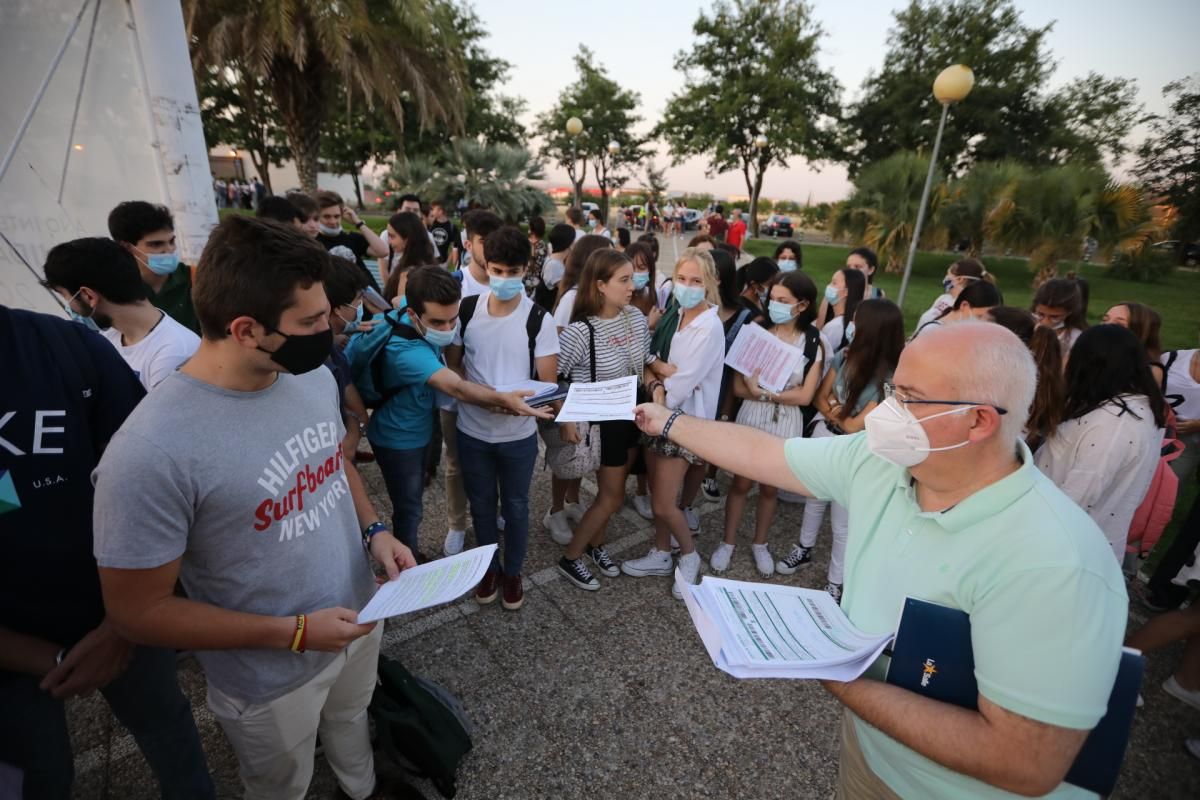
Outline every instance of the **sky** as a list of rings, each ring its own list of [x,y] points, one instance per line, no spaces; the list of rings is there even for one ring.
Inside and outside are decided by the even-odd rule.
[[[614,80],[640,94],[641,132],[648,131],[661,116],[669,96],[682,86],[682,75],[673,69],[675,54],[693,43],[692,25],[701,9],[711,8],[711,0],[603,0],[599,2],[474,0],[476,9],[490,33],[483,45],[493,54],[513,64],[502,93],[523,97],[529,104],[524,124],[554,105],[560,92],[576,74],[572,58],[585,43]],[[1166,111],[1160,90],[1168,82],[1200,71],[1200,50],[1196,44],[1196,31],[1200,29],[1200,3],[1192,0],[1016,0],[1026,24],[1036,28],[1054,21],[1047,45],[1058,65],[1050,80],[1051,90],[1091,71],[1137,79],[1141,101],[1149,112]],[[893,10],[907,6],[907,0],[812,0],[815,16],[827,33],[818,60],[841,81],[844,104],[856,100],[866,75],[881,68]],[[844,167],[830,163],[816,169],[800,158],[790,160],[788,169],[773,167],[767,172],[762,193],[764,197],[818,202],[842,199],[850,190]],[[706,178],[704,159],[691,159],[667,169],[666,177],[671,191],[708,192],[718,196],[747,193],[739,171]],[[567,184],[566,172],[550,166],[547,171],[551,185]],[[671,160],[665,145],[659,144],[658,166],[668,166]],[[1130,138],[1140,140],[1140,129]]]

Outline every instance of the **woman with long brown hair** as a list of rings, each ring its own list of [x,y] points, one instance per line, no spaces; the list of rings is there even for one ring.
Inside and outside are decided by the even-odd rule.
[[[1030,311],[1014,307],[1000,306],[988,310],[985,318],[1011,330],[1026,344],[1034,358],[1037,369],[1037,381],[1034,399],[1030,407],[1025,433],[1025,441],[1032,451],[1036,451],[1043,441],[1054,434],[1063,417],[1066,400],[1066,387],[1062,368],[1063,358],[1058,338],[1051,329],[1037,325]]]
[[[597,249],[589,256],[580,276],[570,324],[560,334],[559,375],[573,382],[595,382],[635,375],[640,382],[656,385],[648,365],[656,359],[650,350],[650,336],[645,316],[629,303],[633,294],[633,265],[628,256],[611,249]],[[600,439],[600,467],[596,475],[597,496],[581,517],[558,565],[561,572],[578,588],[591,591],[601,586],[584,561],[585,554],[599,573],[611,578],[620,572],[603,547],[608,521],[624,504],[626,478],[637,456],[640,436],[633,421],[607,421],[598,423]],[[563,423],[560,436],[567,442],[579,442],[579,434],[574,423]]]
[[[399,297],[403,297],[407,273],[412,267],[434,265],[437,261],[432,242],[420,216],[412,212],[400,212],[392,215],[387,225],[387,239],[389,250],[387,257],[379,261],[384,281],[384,297],[389,303]]]
[[[815,402],[820,415],[812,435],[816,438],[854,433],[865,429],[865,418],[884,398],[884,385],[892,376],[904,346],[904,326],[901,311],[891,300],[871,299],[860,302],[844,333],[849,345],[835,354],[818,390]],[[839,504],[809,499],[806,503],[799,542],[787,556],[776,564],[776,570],[783,574],[792,574],[800,566],[809,562],[824,516],[826,506],[831,505],[833,540],[826,590],[836,600],[841,600],[844,568],[843,563],[848,535],[848,510]]]
[[[1119,325],[1128,329],[1139,339],[1145,348],[1152,372],[1157,382],[1162,385],[1165,374],[1161,361],[1163,350],[1161,342],[1161,316],[1152,307],[1136,302],[1126,301],[1114,305],[1102,316],[1102,323]]]
[[[963,289],[975,283],[984,282],[995,285],[995,278],[977,258],[963,258],[950,264],[943,280],[943,294],[939,296],[928,310],[920,316],[917,326],[918,330],[932,320],[938,319],[951,309]]]

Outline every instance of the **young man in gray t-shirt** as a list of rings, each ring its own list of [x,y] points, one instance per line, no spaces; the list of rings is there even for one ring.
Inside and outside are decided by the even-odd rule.
[[[109,616],[121,632],[136,642],[196,651],[208,678],[208,703],[235,750],[248,796],[303,799],[311,777],[317,730],[342,790],[352,798],[371,797],[377,788],[365,712],[373,692],[382,626],[357,624],[357,612],[374,593],[375,584],[364,548],[394,577],[414,559],[380,521],[352,464],[341,457],[342,426],[334,377],[322,365],[332,346],[328,303],[322,283],[331,258],[317,243],[281,223],[232,216],[214,230],[198,266],[193,298],[204,336],[196,354],[140,404],[111,442],[95,472],[95,550]],[[188,596],[174,594],[177,578]]]

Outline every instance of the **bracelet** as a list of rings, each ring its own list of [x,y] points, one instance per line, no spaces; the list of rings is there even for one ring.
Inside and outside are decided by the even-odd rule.
[[[669,432],[677,418],[684,413],[680,410],[676,409],[670,416],[665,424],[664,424],[661,436],[664,440],[669,440]]]
[[[664,387],[663,381],[656,380],[650,383],[648,389],[652,394],[656,389]]]
[[[366,224],[364,220],[360,220],[353,225],[357,229],[362,227]]]
[[[376,521],[367,526],[363,531],[363,540],[369,542],[371,538],[379,533],[384,532],[389,530],[388,526],[384,523],[380,521]]]
[[[296,617],[296,628],[290,649],[292,652],[301,653],[305,652],[306,632],[306,614],[298,614]]]

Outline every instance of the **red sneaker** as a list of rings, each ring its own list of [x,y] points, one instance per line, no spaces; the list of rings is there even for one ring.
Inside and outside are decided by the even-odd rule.
[[[523,603],[523,581],[520,575],[514,576],[504,576],[502,580],[503,586],[503,593],[502,604],[504,609],[514,611],[520,608]]]
[[[483,578],[478,585],[475,592],[475,599],[481,605],[489,604],[496,599],[498,592],[498,584],[501,576],[498,569],[494,568],[488,570]]]

